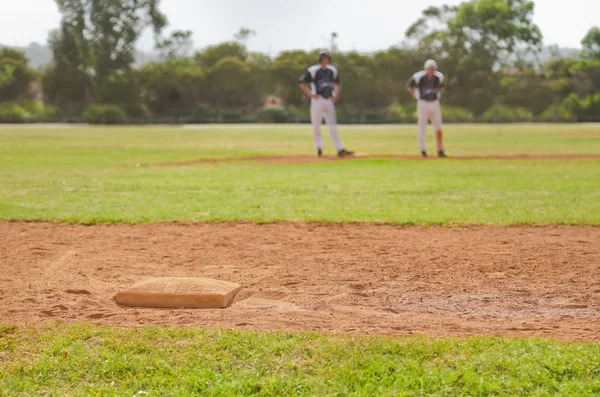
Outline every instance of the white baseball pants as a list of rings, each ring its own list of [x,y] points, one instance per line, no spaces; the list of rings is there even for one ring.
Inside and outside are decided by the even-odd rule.
[[[421,151],[426,151],[426,131],[430,120],[436,133],[442,129],[442,117],[440,104],[439,100],[429,102],[419,99],[417,108],[418,112],[418,136],[419,146]],[[445,149],[438,147],[438,151],[442,151]]]
[[[338,152],[343,149],[343,146],[338,135],[336,114],[335,105],[330,97],[327,99],[320,97],[316,99],[312,99],[310,109],[315,145],[317,149],[323,149],[323,140],[321,132],[322,122],[324,118],[328,127],[331,138]]]

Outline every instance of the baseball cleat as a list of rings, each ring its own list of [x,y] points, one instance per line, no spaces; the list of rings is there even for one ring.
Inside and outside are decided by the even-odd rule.
[[[323,153],[322,149],[318,149],[317,151],[317,155],[318,157],[322,157]]]
[[[423,158],[427,158],[428,157],[426,151],[422,151],[421,154]]]
[[[449,157],[443,152],[445,151],[439,151],[438,153],[438,157],[441,158],[445,158]]]
[[[351,156],[355,153],[354,152],[345,150],[346,149],[341,149],[343,150],[338,151],[338,157],[344,157]]]

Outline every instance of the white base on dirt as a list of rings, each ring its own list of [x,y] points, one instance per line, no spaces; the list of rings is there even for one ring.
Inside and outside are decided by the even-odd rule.
[[[241,288],[239,284],[218,280],[199,278],[180,278],[166,277],[145,280],[117,293],[114,298],[119,305],[133,307],[178,308],[226,308]]]

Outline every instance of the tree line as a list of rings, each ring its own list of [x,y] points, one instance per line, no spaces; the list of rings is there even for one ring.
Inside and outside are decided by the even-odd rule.
[[[246,43],[255,32],[243,27],[231,41],[214,45],[190,55],[193,37],[190,31],[175,31],[166,38],[163,33],[169,22],[160,9],[160,0],[55,0],[62,15],[61,25],[50,34],[48,42],[53,54],[53,62],[41,70],[33,70],[22,52],[6,48],[0,50],[0,119],[21,121],[83,115],[87,121],[118,122],[128,119],[182,120],[189,122],[215,121],[230,122],[256,120],[264,122],[302,121],[308,119],[307,99],[296,86],[297,79],[307,67],[315,63],[320,49],[285,51],[272,58],[266,54],[248,51]],[[369,54],[337,51],[337,34],[332,33],[330,47],[335,64],[340,70],[344,91],[338,106],[339,120],[349,122],[411,121],[415,118],[415,104],[406,90],[406,79],[423,67],[424,59],[435,58],[447,79],[443,102],[445,120],[450,121],[526,121],[531,119],[550,121],[588,120],[600,115],[600,28],[593,26],[582,40],[582,53],[576,58],[563,57],[555,48],[550,61],[540,64],[535,56],[541,47],[542,33],[532,21],[534,2],[527,0],[470,0],[457,6],[428,7],[408,30],[402,44]],[[134,67],[136,44],[141,34],[149,27],[154,33],[161,60]]]

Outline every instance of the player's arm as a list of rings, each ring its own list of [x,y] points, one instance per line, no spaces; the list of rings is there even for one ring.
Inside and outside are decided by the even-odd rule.
[[[335,85],[335,94],[332,99],[335,104],[338,100],[341,94],[342,90],[342,85],[338,83],[338,84]]]
[[[299,86],[304,93],[309,97],[314,99],[318,98],[318,95],[314,94],[311,90],[305,83],[301,82],[300,81]]]
[[[439,100],[441,98],[441,94],[445,86],[445,77],[444,75],[440,73],[439,79],[440,77],[440,83],[437,96]]]
[[[418,97],[417,99],[416,92],[417,84],[413,74],[407,83],[407,87],[412,96],[415,101],[418,101],[419,99]]]
[[[298,84],[301,90],[309,97],[314,99],[318,98],[318,95],[317,95],[311,91],[311,89],[306,85],[312,82],[312,78],[311,74],[309,70],[305,70],[307,71],[299,78]]]
[[[410,91],[411,95],[415,101],[416,101],[420,100],[416,97],[415,91],[415,88],[409,88],[409,93]]]
[[[336,69],[335,79],[334,77],[335,89],[335,94],[332,99],[333,103],[335,104],[338,100],[340,96],[342,91],[342,87],[341,82],[339,76],[339,71],[338,73]]]

